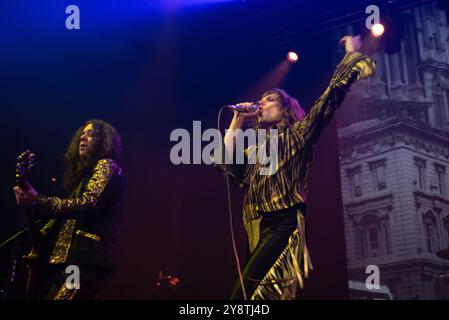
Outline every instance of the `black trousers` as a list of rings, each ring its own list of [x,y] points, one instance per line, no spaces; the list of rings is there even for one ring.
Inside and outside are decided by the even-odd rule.
[[[65,272],[67,265],[60,265],[48,265],[47,274],[40,287],[37,298],[41,300],[89,300],[96,299],[101,288],[113,271],[109,268],[87,265],[78,265],[80,272],[80,289],[69,289],[66,285],[66,278],[71,275]]]
[[[298,209],[305,213],[299,206],[290,208],[274,212],[262,213],[262,218],[260,224],[260,236],[259,241],[256,247],[249,257],[242,271],[243,279],[247,297],[248,301],[249,300],[260,282],[281,254],[287,245],[290,236],[298,225],[297,214]],[[231,290],[229,297],[232,300],[241,300],[244,298],[240,281],[238,277]]]

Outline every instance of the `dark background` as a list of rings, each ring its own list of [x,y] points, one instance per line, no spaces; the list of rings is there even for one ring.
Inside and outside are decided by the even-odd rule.
[[[174,298],[203,299],[224,299],[236,274],[231,243],[225,181],[214,168],[206,165],[173,165],[170,161],[170,132],[179,127],[192,132],[192,120],[201,120],[203,129],[215,127],[218,110],[222,105],[257,99],[247,93],[293,49],[300,53],[300,62],[291,66],[282,87],[298,98],[306,111],[325,89],[334,67],[330,57],[336,41],[323,32],[318,32],[309,18],[319,12],[320,5],[329,5],[331,1],[305,2],[297,1],[290,7],[291,1],[196,1],[185,1],[183,6],[166,5],[171,1],[29,1],[0,1],[0,129],[2,133],[0,167],[0,242],[15,233],[25,221],[17,207],[11,189],[14,184],[14,168],[16,155],[28,147],[38,156],[30,181],[40,193],[57,194],[62,170],[62,155],[72,135],[83,122],[92,118],[104,119],[114,125],[121,134],[124,142],[124,165],[128,182],[119,271],[103,291],[102,298],[125,299],[152,299],[158,269],[181,278],[181,284]],[[335,119],[318,144],[309,190],[308,228],[310,236],[309,247],[315,268],[300,298],[346,299],[347,282]],[[242,189],[232,186],[233,215],[241,258],[245,257],[246,239],[241,222]],[[14,248],[16,257],[26,252],[26,238],[0,250],[0,277],[4,288]],[[79,5],[81,13],[81,30],[65,29],[65,7],[71,4]],[[10,298],[21,298],[23,271],[21,264]],[[223,121],[223,126],[230,122],[229,112]]]

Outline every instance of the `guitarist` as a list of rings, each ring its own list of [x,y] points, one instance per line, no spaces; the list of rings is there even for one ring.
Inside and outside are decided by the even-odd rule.
[[[42,196],[26,181],[24,187],[17,186],[13,188],[18,205],[27,208],[32,208],[35,219],[41,218],[50,220],[40,231],[41,236],[46,237],[51,233],[55,235],[48,257],[40,257],[46,259],[46,267],[48,271],[44,279],[39,279],[39,285],[34,296],[40,299],[62,300],[83,299],[94,299],[109,276],[115,271],[121,220],[122,202],[125,185],[124,175],[119,163],[121,151],[121,138],[117,131],[109,124],[101,120],[93,119],[82,125],[74,135],[64,155],[65,169],[63,186],[69,196],[65,198]],[[66,280],[74,271],[67,271],[69,265],[75,265],[79,271],[79,285],[70,286],[66,284]]]

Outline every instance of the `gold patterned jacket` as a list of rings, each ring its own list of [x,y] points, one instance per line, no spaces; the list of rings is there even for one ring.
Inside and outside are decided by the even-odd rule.
[[[97,162],[90,177],[83,180],[69,198],[49,197],[39,195],[34,208],[36,217],[51,219],[41,231],[45,234],[50,233],[55,235],[51,248],[51,252],[48,263],[53,264],[87,264],[115,268],[115,260],[117,255],[122,206],[122,201],[125,183],[122,169],[113,159],[102,159]]]

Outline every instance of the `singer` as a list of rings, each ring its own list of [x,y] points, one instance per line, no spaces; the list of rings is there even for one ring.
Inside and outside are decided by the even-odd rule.
[[[229,128],[235,130],[243,127],[249,120],[256,121],[256,127],[267,129],[274,128],[278,129],[279,148],[278,153],[278,169],[275,175],[258,175],[260,163],[237,165],[218,165],[238,183],[246,188],[243,206],[243,221],[248,238],[250,255],[242,271],[242,282],[239,277],[230,292],[230,299],[295,299],[297,287],[302,288],[304,279],[312,267],[305,240],[305,225],[307,181],[312,162],[314,147],[323,129],[330,121],[335,111],[341,104],[350,86],[358,80],[374,75],[375,65],[373,61],[359,52],[362,45],[360,37],[344,36],[341,41],[345,48],[346,54],[337,67],[328,87],[306,115],[297,100],[281,89],[273,89],[263,94],[259,104],[259,110],[245,113],[234,109],[234,116]],[[226,154],[231,154],[235,150],[236,136],[228,132],[224,139]],[[240,103],[241,108],[250,107],[253,103]]]
[[[41,254],[40,258],[45,266],[45,277],[38,278],[36,291],[31,298],[55,300],[92,299],[96,297],[103,284],[115,268],[121,217],[121,207],[124,188],[124,175],[119,164],[121,149],[121,139],[117,131],[109,124],[101,120],[90,120],[80,127],[73,137],[64,156],[66,170],[64,176],[64,188],[68,194],[67,198],[41,196],[30,184],[25,190],[17,186],[13,188],[18,204],[23,207],[33,207],[35,217],[50,220],[40,231],[43,243],[49,242],[48,256]],[[66,279],[69,275],[64,272],[67,265],[76,265],[80,272],[80,288],[71,288],[66,286]],[[41,249],[41,253],[47,250]]]

